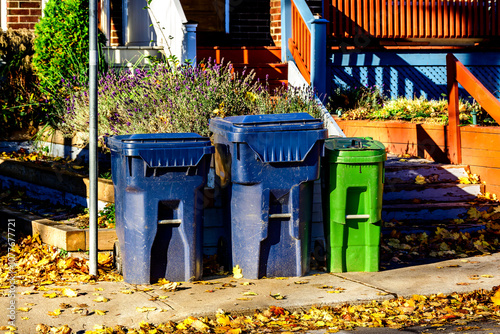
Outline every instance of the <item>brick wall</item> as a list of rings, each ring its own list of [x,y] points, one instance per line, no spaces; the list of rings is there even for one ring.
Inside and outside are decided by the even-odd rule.
[[[39,20],[42,14],[41,4],[41,0],[25,0],[19,1],[7,0],[7,28],[18,29],[26,28],[27,29],[34,30],[34,26]]]

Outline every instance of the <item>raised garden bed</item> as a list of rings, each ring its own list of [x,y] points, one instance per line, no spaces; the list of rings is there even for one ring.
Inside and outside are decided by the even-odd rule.
[[[51,204],[48,200],[41,200],[28,197],[24,191],[16,189],[7,191],[0,193],[0,211],[4,216],[8,216],[14,218],[25,233],[38,234],[43,242],[68,251],[83,251],[88,250],[89,237],[88,220],[88,215],[83,207],[72,207]],[[114,241],[117,240],[115,229],[113,224],[107,223],[110,217],[101,216],[98,232],[98,248],[101,250],[112,250]]]
[[[337,117],[336,122],[345,134],[349,137],[370,137],[383,143],[389,152],[396,154],[407,154],[447,164],[448,141],[447,134],[449,132],[446,125],[424,124],[419,124],[397,121],[348,120],[338,119]],[[459,128],[461,134],[462,164],[469,165],[471,173],[480,175],[482,181],[485,181],[485,191],[495,194],[500,195],[500,126],[463,126]]]

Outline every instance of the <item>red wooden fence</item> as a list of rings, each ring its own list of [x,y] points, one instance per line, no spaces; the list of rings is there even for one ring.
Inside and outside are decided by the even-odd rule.
[[[330,0],[329,9],[325,11],[326,19],[330,21],[330,33],[334,38],[353,37],[357,34],[368,34],[377,38],[481,38],[495,36],[500,36],[500,5],[497,0]]]

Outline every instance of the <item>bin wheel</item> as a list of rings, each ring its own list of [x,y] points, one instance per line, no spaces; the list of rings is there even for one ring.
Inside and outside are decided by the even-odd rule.
[[[118,241],[117,240],[114,244],[113,249],[113,260],[114,266],[118,274],[122,275],[123,273],[122,264],[122,260],[120,246]]]

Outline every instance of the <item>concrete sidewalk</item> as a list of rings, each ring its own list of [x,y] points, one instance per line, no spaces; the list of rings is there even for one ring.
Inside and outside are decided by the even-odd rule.
[[[490,289],[496,285],[500,285],[500,253],[491,255],[451,260],[430,264],[371,273],[337,273],[333,274],[321,273],[301,277],[273,278],[256,280],[236,279],[231,277],[215,278],[207,278],[200,282],[182,283],[175,292],[167,291],[156,285],[132,285],[122,282],[104,282],[93,284],[72,284],[67,286],[45,285],[46,291],[38,291],[28,294],[35,287],[17,287],[15,296],[17,333],[35,333],[36,326],[41,323],[52,326],[68,325],[76,333],[83,333],[97,324],[110,326],[119,325],[136,328],[141,321],[152,323],[182,320],[189,316],[214,316],[218,310],[238,314],[251,313],[256,309],[263,309],[273,305],[282,307],[289,310],[306,309],[314,305],[332,305],[346,303],[361,303],[367,301],[388,299],[416,294],[427,295],[437,293],[467,292],[479,289]],[[12,298],[4,296],[0,300],[0,309],[8,311]],[[64,297],[61,290],[66,287],[78,292],[78,297]],[[7,312],[2,312],[0,325],[7,325]],[[55,317],[47,314],[61,308],[61,314]],[[57,298],[48,298],[42,295],[56,292]],[[275,299],[270,294],[280,294],[285,299]],[[105,315],[97,315],[96,310],[105,311]],[[102,297],[107,301],[95,301]]]

